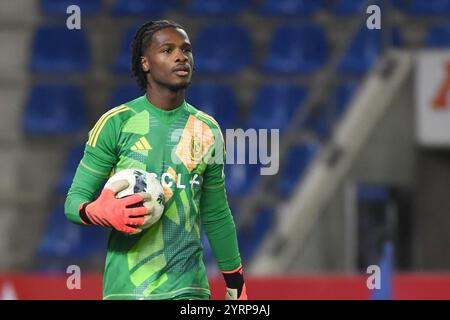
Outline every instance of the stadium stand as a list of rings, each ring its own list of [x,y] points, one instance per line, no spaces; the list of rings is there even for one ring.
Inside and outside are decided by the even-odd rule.
[[[195,61],[196,72],[201,73],[232,74],[242,71],[249,66],[253,54],[252,47],[252,41],[247,29],[240,25],[228,24],[220,25],[208,25],[201,29],[195,40]]]
[[[87,107],[84,99],[83,94],[79,88],[68,84],[59,84],[43,85],[37,85],[31,90],[25,110],[23,124],[24,132],[30,135],[49,135],[68,134],[75,133],[87,126]]]
[[[192,0],[188,2],[186,11],[188,15],[192,15],[194,16],[198,15],[211,16],[234,16],[239,14],[249,7],[251,0],[236,0],[230,1],[212,0],[207,2],[200,0]]]
[[[311,24],[299,25],[301,26],[283,25],[277,27],[273,33],[262,67],[265,72],[270,73],[295,74],[308,74],[318,70],[326,61],[328,53],[327,48],[327,41],[326,36],[323,31],[319,26]]]
[[[238,115],[239,107],[236,95],[233,88],[227,85],[211,83],[199,83],[192,85],[187,93],[187,101],[213,117],[219,122],[223,131],[228,128],[235,128],[238,122]],[[217,97],[223,97],[218,101]]]
[[[66,16],[67,12],[67,8],[72,5],[76,5],[83,9],[82,12],[83,16],[94,16],[99,14],[101,5],[101,0],[44,0],[40,1],[41,11],[43,15],[50,16]]]
[[[323,7],[324,1],[320,0],[316,1],[300,0],[265,0],[262,5],[260,9],[260,13],[264,15],[293,16],[306,16],[312,15],[316,12]]]
[[[318,153],[320,146],[317,142],[313,142],[311,143],[304,143],[296,145],[291,148],[287,157],[283,161],[283,165],[280,171],[280,177],[278,181],[278,193],[281,198],[289,197],[295,187],[304,175],[308,167],[314,159],[314,158]]]
[[[66,158],[61,177],[56,187],[56,193],[64,197],[68,192],[70,187],[78,165],[83,156],[85,145],[81,144],[73,147],[69,152]]]
[[[187,92],[187,101],[215,117],[223,128],[279,128],[285,135],[295,114],[303,108],[317,76],[336,53],[336,44],[348,35],[353,35],[336,72],[344,76],[329,92],[324,92],[325,100],[313,110],[307,110],[307,117],[301,125],[295,124],[295,137],[313,132],[311,141],[292,144],[283,162],[280,173],[272,181],[281,201],[291,194],[326,141],[337,121],[344,115],[361,79],[374,66],[383,50],[381,32],[362,28],[348,32],[346,21],[338,31],[333,26],[335,21],[354,19],[364,8],[361,1],[343,0],[326,1],[286,0],[183,1],[171,0],[64,1],[42,0],[38,9],[41,19],[35,25],[29,22],[28,28],[34,35],[30,41],[29,72],[31,76],[29,93],[23,104],[22,132],[29,136],[62,135],[82,133],[83,138],[65,148],[65,162],[61,170],[53,180],[56,185],[51,189],[61,196],[68,190],[79,159],[88,128],[102,112],[143,94],[130,78],[130,44],[141,20],[153,18],[171,18],[193,27],[188,32],[193,43],[196,70],[193,83]],[[50,213],[38,254],[41,258],[50,257],[88,256],[101,250],[100,246],[92,248],[85,241],[96,238],[97,228],[87,229],[67,225],[60,208],[55,202],[56,209]],[[258,173],[260,165],[227,164],[225,168],[227,193],[240,204],[262,182]],[[273,222],[274,208],[256,208],[252,214],[254,230],[238,230],[240,237],[245,237],[243,253],[246,259],[250,259]],[[399,14],[418,16],[427,15],[443,15],[450,10],[448,1],[420,1],[400,1],[393,1]],[[64,16],[68,2],[82,6],[83,30],[70,31],[54,24],[54,16]],[[449,27],[444,23],[425,29],[427,34],[424,43],[430,47],[449,47]],[[109,47],[101,48],[100,52],[94,52],[94,34],[116,39]],[[92,71],[95,53],[100,57],[112,57],[104,62],[106,66],[98,72]],[[95,82],[95,87],[81,85],[64,76],[80,73],[88,83]],[[395,28],[393,32],[393,45],[406,46],[401,29]],[[100,17],[110,22],[97,25],[95,20]],[[51,78],[50,84],[41,82],[41,75]],[[92,99],[98,90],[104,92],[103,96]],[[282,136],[282,143],[292,143],[288,137]],[[238,204],[233,209],[238,214],[241,208]]]
[[[84,73],[88,71],[91,65],[91,54],[87,37],[84,30],[77,30],[73,31],[69,30],[64,26],[52,26],[48,25],[39,28],[36,32],[32,45],[31,60],[31,71],[35,73],[40,73],[75,74]]]
[[[117,0],[110,13],[115,16],[135,16],[156,18],[161,16],[165,14],[168,10],[172,8],[177,4],[177,0],[155,0],[151,1],[141,0]]]
[[[295,111],[301,106],[302,101],[306,98],[307,92],[306,88],[287,83],[280,82],[280,83],[267,84],[258,89],[256,93],[255,99],[250,112],[250,116],[246,126],[248,128],[256,128],[254,129],[264,128],[271,129],[269,128],[279,129],[283,133],[289,124],[290,120],[293,116]]]

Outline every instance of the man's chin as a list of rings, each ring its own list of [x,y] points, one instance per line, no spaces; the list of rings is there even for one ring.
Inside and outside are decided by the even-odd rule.
[[[177,79],[178,81],[155,81],[160,87],[164,87],[174,92],[186,89],[190,84],[191,83],[191,79],[190,78],[188,79]]]
[[[173,91],[178,91],[186,89],[190,84],[191,82],[190,80],[188,81],[184,81],[180,83],[172,84],[168,85],[169,89]]]

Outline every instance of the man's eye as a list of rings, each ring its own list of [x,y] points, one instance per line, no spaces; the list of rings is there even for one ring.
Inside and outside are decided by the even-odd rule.
[[[163,52],[167,53],[171,53],[172,51],[172,49],[168,48],[166,49],[164,49]]]
[[[192,49],[191,48],[188,48],[184,49],[184,52],[190,52],[188,53],[192,52]]]

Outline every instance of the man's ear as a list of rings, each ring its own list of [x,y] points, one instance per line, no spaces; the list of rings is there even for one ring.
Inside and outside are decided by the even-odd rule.
[[[141,62],[142,70],[145,72],[149,72],[150,68],[150,65],[146,57],[142,56],[141,57]]]

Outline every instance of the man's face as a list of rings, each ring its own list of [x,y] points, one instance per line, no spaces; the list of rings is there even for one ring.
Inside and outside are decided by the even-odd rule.
[[[181,29],[168,27],[158,31],[153,35],[150,46],[146,49],[141,60],[143,71],[148,71],[147,78],[150,83],[154,82],[175,91],[186,88],[190,83],[192,75],[193,63],[192,47],[188,37],[185,31]]]

